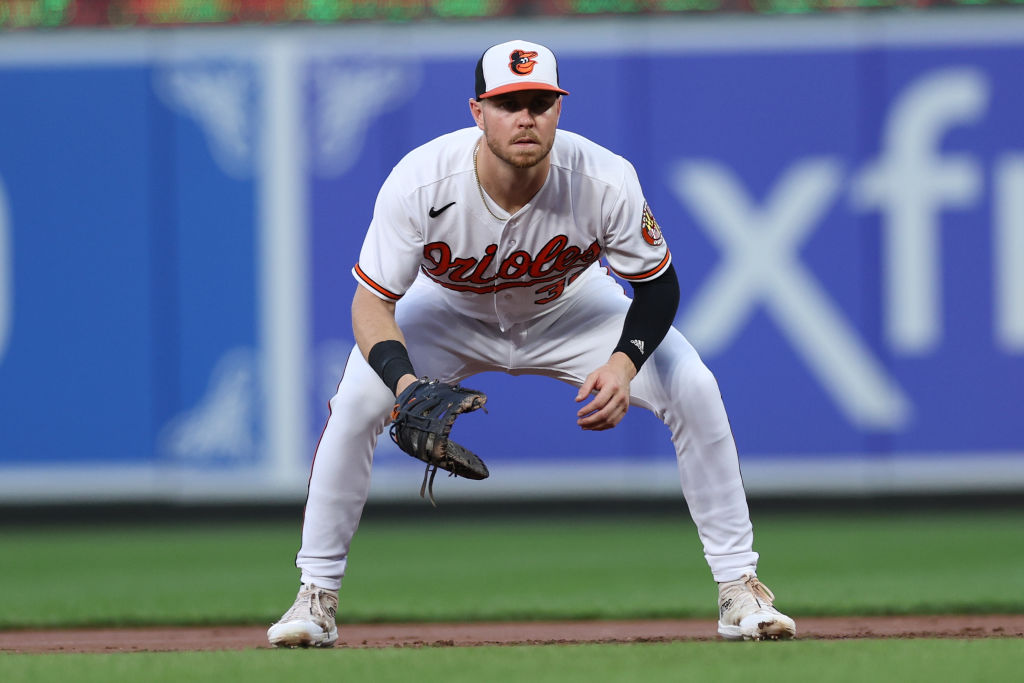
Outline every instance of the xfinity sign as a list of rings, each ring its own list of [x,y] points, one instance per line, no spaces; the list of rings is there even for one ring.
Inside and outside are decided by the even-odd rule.
[[[436,136],[468,124],[469,72],[479,56],[479,27],[418,24],[399,28],[407,39],[387,41],[361,27],[253,29],[229,41],[208,32],[182,34],[167,44],[151,33],[11,35],[0,41],[0,89],[10,101],[34,104],[0,111],[0,501],[303,500],[314,446],[353,342],[347,308],[355,283],[350,276],[381,184],[404,154]],[[530,21],[531,39],[554,47],[567,90],[560,123],[632,162],[672,252],[683,298],[676,321],[719,380],[749,488],[758,492],[1024,491],[1024,125],[1024,15],[966,11],[955,14],[891,13],[783,21],[638,17],[628,23]],[[451,496],[679,496],[676,456],[658,418],[637,406],[616,429],[592,435],[574,428],[574,388],[546,378],[482,373],[470,385],[488,393],[492,414],[459,427],[493,469],[487,482],[450,482]],[[414,498],[422,472],[386,438],[378,440],[373,491],[378,500]],[[64,428],[54,431],[53,393],[96,398],[57,412]]]
[[[889,352],[903,356],[925,356],[941,345],[944,320],[942,305],[942,234],[944,213],[974,207],[986,197],[986,170],[979,159],[966,152],[943,152],[943,142],[951,130],[982,121],[991,97],[986,75],[968,67],[927,72],[905,89],[890,107],[877,158],[858,168],[846,169],[840,157],[800,158],[784,169],[767,198],[759,204],[746,192],[741,179],[725,165],[711,160],[681,159],[669,181],[675,194],[722,253],[721,262],[693,298],[683,315],[682,326],[691,341],[707,355],[719,353],[737,337],[756,306],[762,306],[850,423],[874,430],[900,430],[912,412],[914,403],[796,254],[801,242],[822,225],[822,216],[834,203],[847,200],[854,211],[879,213],[883,226],[882,289],[885,339]],[[1003,351],[1024,352],[1024,151],[1002,153],[991,170],[991,230],[996,258],[993,283],[994,339]]]

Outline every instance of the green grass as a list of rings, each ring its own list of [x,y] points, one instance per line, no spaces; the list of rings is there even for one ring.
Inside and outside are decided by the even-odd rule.
[[[453,648],[397,648],[376,650],[203,652],[106,655],[0,655],[0,675],[6,683],[55,680],[80,683],[145,680],[150,683],[202,680],[261,682],[334,679],[380,683],[432,682],[528,681],[535,683],[649,682],[654,681],[774,682],[953,681],[960,683],[1016,680],[1024,665],[1024,649],[1018,639],[983,640],[797,641],[786,643],[691,643]]]
[[[417,523],[401,523],[367,520],[357,535],[342,596],[341,621],[670,617],[714,615],[716,594],[694,530],[682,509],[679,518],[553,519],[546,522],[516,521],[439,522],[428,507]],[[270,623],[292,602],[298,575],[292,563],[298,542],[298,520],[293,524],[240,524],[138,527],[133,525],[0,530],[0,628],[88,625]],[[776,593],[780,607],[794,615],[1024,611],[1024,544],[1017,542],[1024,524],[1024,512],[954,512],[894,516],[770,515],[755,517],[756,547],[761,553],[760,575]]]

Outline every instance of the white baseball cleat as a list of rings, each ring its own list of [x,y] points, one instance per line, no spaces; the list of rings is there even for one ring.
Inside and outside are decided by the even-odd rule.
[[[339,638],[335,620],[338,603],[338,591],[323,589],[311,584],[302,584],[293,605],[280,619],[268,629],[267,636],[270,644],[276,647],[332,647]]]
[[[794,620],[778,611],[773,605],[774,594],[753,575],[747,574],[737,580],[719,584],[719,613],[718,632],[723,638],[733,640],[774,640],[795,638],[796,628]]]

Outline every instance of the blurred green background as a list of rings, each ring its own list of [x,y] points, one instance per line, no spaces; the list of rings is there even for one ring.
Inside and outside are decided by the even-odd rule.
[[[717,594],[692,523],[682,507],[605,502],[567,506],[521,504],[501,507],[450,504],[440,507],[370,507],[354,542],[338,614],[342,622],[670,617],[715,617]],[[0,529],[4,571],[0,572],[0,627],[166,624],[270,624],[290,605],[299,579],[292,562],[299,543],[301,510],[177,509],[109,508],[102,515],[62,521],[63,512],[29,524],[9,520]],[[755,547],[762,555],[758,574],[776,593],[778,606],[793,616],[934,613],[1018,613],[1024,610],[1024,507],[1011,498],[982,508],[936,499],[888,507],[868,501],[843,507],[834,503],[818,510],[754,509]]]

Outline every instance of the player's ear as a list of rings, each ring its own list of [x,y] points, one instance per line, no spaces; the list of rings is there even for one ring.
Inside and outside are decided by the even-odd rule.
[[[471,113],[478,128],[484,131],[484,125],[482,103],[474,98],[469,98],[469,104]]]

